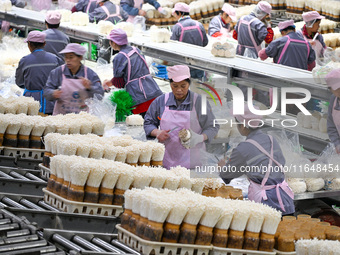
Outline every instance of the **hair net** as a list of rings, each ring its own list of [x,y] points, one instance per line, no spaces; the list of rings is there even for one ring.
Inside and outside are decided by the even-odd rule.
[[[267,15],[269,14],[263,11],[257,6],[256,5],[253,11],[253,12],[257,18],[261,20]]]
[[[305,21],[306,27],[310,28],[313,27],[314,23],[318,20],[316,19],[310,21],[306,22]]]

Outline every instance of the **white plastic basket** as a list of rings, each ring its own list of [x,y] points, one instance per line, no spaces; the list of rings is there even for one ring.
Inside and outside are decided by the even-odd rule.
[[[286,252],[275,250],[276,254],[279,255],[296,255],[296,254],[295,250],[294,252]]]
[[[46,180],[48,180],[50,176],[50,170],[47,166],[46,168],[41,162],[39,165],[39,168],[41,173],[41,177],[45,179]]]
[[[60,209],[65,212],[72,213],[79,213],[95,215],[110,216],[119,216],[123,211],[123,207],[121,206],[92,203],[88,203],[72,201],[68,200],[53,193],[49,191],[45,188],[43,188],[44,196],[44,201],[50,205],[56,208]]]
[[[275,255],[276,253],[276,251],[270,252],[261,251],[251,250],[238,249],[224,248],[216,247],[214,246],[212,251],[211,254],[212,255]]]
[[[22,148],[10,147],[3,147],[3,152],[4,156],[11,156],[16,157],[14,156],[19,155],[23,158],[28,159],[34,159],[41,160],[43,159],[44,151],[43,149]]]
[[[209,255],[209,253],[212,249],[212,246],[207,246],[193,245],[174,243],[159,242],[155,242],[147,241],[131,233],[123,228],[119,225],[115,225],[118,230],[118,240],[131,248],[144,255]]]

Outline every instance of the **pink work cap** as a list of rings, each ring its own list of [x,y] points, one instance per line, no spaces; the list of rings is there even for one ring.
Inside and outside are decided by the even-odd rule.
[[[325,17],[320,15],[317,11],[312,11],[304,13],[302,15],[304,22],[308,22],[316,19],[324,19]]]
[[[111,40],[112,41],[121,46],[121,45],[125,45],[129,43],[128,42],[127,35],[125,31],[119,28],[117,29],[113,29],[107,37],[107,39]]]
[[[335,69],[326,75],[326,82],[328,86],[329,87],[333,90],[336,90],[340,88],[340,69]]]
[[[283,30],[287,28],[287,27],[294,26],[295,28],[294,21],[295,20],[286,20],[288,21],[280,22],[278,25],[279,30]]]
[[[28,35],[24,42],[31,42],[44,43],[45,41],[46,36],[45,33],[38,31],[31,31]]]
[[[60,12],[58,11],[48,11],[45,18],[46,22],[52,25],[55,25],[60,23],[61,17],[62,16]]]
[[[245,104],[244,107],[244,114],[242,115],[234,115],[238,122],[243,123],[243,121],[245,122],[245,126],[247,127],[251,126],[250,127],[254,128],[259,127],[262,122],[260,121],[264,118],[263,117],[262,115],[257,115],[251,112],[247,104]],[[255,109],[259,110],[258,108],[254,106]],[[249,123],[250,125],[247,124]]]
[[[222,8],[222,11],[226,13],[233,21],[236,21],[236,13],[234,7],[227,3],[225,3]]]
[[[86,49],[82,46],[79,44],[75,43],[71,43],[67,45],[63,50],[59,52],[60,54],[71,53],[75,53],[77,55],[82,56],[86,53]]]
[[[178,2],[180,3],[176,3],[175,5],[172,13],[175,13],[177,11],[181,12],[188,13],[190,12],[190,8],[189,5],[185,4],[186,3]]]
[[[169,67],[167,68],[168,74],[168,78],[173,80],[174,82],[178,82],[182,81],[186,79],[190,79],[190,70],[188,66],[184,65],[174,65],[176,66]]]
[[[258,2],[257,6],[264,12],[268,14],[270,14],[272,9],[271,5],[267,2],[265,1],[262,1]]]

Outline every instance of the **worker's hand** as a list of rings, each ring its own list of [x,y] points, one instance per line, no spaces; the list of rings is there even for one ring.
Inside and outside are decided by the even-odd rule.
[[[53,96],[55,99],[59,99],[61,97],[62,93],[62,91],[58,89],[59,90],[54,90],[53,95]]]
[[[315,46],[316,44],[316,42],[314,41],[310,41],[311,46]]]
[[[169,13],[164,9],[161,7],[158,8],[159,13],[165,16]]]
[[[271,27],[271,21],[270,17],[268,17],[264,19],[263,22],[266,26],[267,28]]]
[[[191,135],[189,140],[187,141],[182,141],[181,139],[181,143],[185,148],[189,149],[194,147],[198,144],[203,142],[205,139],[204,135],[202,133],[201,135],[196,133],[190,129],[189,130]]]
[[[225,159],[223,159],[218,162],[218,166],[223,167],[227,164],[226,163]]]
[[[259,51],[258,55],[262,61],[266,60],[268,57],[265,51],[265,49],[263,49]]]
[[[143,16],[147,15],[146,14],[146,12],[145,11],[141,9],[140,11],[139,9],[138,15]]]
[[[337,154],[340,154],[340,145],[338,145],[337,147],[336,145],[336,150]]]
[[[167,133],[171,130],[158,130],[156,138],[157,138],[159,142],[163,142],[170,138],[170,135]]]
[[[90,80],[83,77],[79,78],[81,79],[83,86],[87,89],[91,89],[91,81]]]
[[[109,88],[113,85],[111,81],[112,80],[104,80],[103,84],[102,85],[105,92],[110,92],[111,89]]]

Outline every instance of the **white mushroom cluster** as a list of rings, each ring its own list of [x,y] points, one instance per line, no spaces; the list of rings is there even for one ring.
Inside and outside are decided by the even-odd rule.
[[[146,165],[148,166],[153,165],[158,166],[162,165],[165,149],[164,145],[162,144],[150,141],[146,142],[139,141],[131,138],[131,136],[109,137],[102,137],[92,134],[82,135],[82,128],[78,134],[74,133],[73,134],[65,135],[58,133],[53,133],[49,134],[44,137],[45,143],[45,149],[48,153],[52,153],[54,155],[75,155],[90,158],[100,159],[102,158],[130,164],[134,166],[141,165]]]
[[[223,44],[220,42],[215,42],[212,46],[211,53],[216,57],[221,57],[232,58],[236,56],[236,49],[235,44],[228,42],[224,42]]]
[[[6,114],[10,113],[13,114],[17,114],[38,115],[40,105],[39,101],[35,101],[33,97],[12,97],[6,98],[0,97],[0,113],[2,114]]]
[[[0,3],[0,10],[3,11],[8,12],[6,11],[11,11],[12,7],[12,4],[10,0],[1,0]]]
[[[169,190],[175,190],[184,188],[195,192],[202,193],[204,186],[211,186],[212,179],[200,178],[190,178],[190,171],[182,167],[176,167],[169,170],[160,167],[140,166],[133,166],[121,162],[109,160],[104,158],[99,159],[89,158],[85,158],[73,155],[58,155],[51,157],[50,168],[51,173],[49,182],[59,179],[59,183],[67,182],[78,186],[102,187],[112,192],[116,189],[125,191],[131,187],[142,189],[148,187],[152,187],[158,189],[165,188]],[[89,174],[92,173],[93,177],[86,175],[85,173]],[[59,195],[60,191],[52,190]],[[103,175],[105,169],[106,175]],[[71,179],[73,175],[75,179]],[[50,139],[50,134],[47,138]],[[71,143],[74,145],[77,143]]]
[[[150,27],[151,40],[152,42],[161,43],[167,43],[170,41],[171,33],[168,29],[163,28],[161,29],[154,25]]]
[[[87,13],[79,12],[75,12],[70,15],[70,21],[71,25],[78,26],[87,26],[89,23],[89,18]]]
[[[316,254],[325,255],[331,255],[329,254],[335,255],[339,255],[340,253],[340,242],[338,241],[324,240],[312,239],[314,240],[298,240],[295,245],[296,249],[296,254],[299,255],[312,255]]]
[[[274,242],[274,235],[281,219],[281,213],[270,207],[263,204],[240,200],[233,200],[218,198],[206,197],[187,189],[179,189],[175,191],[166,189],[146,188],[142,190],[138,189],[133,189],[125,192],[125,211],[122,218],[122,227],[146,240],[177,243],[208,245],[219,245],[227,242],[233,244],[233,238],[242,237],[241,248],[247,243],[247,234],[251,233],[257,237],[258,241],[260,240],[260,235],[264,233],[268,236],[271,236]],[[259,241],[255,249],[259,249]],[[237,232],[238,237],[232,235]],[[220,237],[224,235],[225,239]]]
[[[105,124],[98,118],[85,112],[78,114],[71,114],[43,117],[39,115],[31,116],[22,113],[20,114],[0,114],[1,125],[0,134],[4,135],[5,139],[5,146],[17,147],[15,140],[23,138],[19,136],[25,136],[24,140],[31,140],[30,147],[39,149],[41,146],[41,137],[51,133],[56,135],[65,134],[83,134],[94,133],[99,135],[103,135]],[[33,110],[33,107],[28,108],[27,114],[32,114],[40,108],[39,103],[33,105],[38,108]],[[13,141],[11,144],[6,144],[6,138]],[[37,142],[32,143],[32,140]]]

